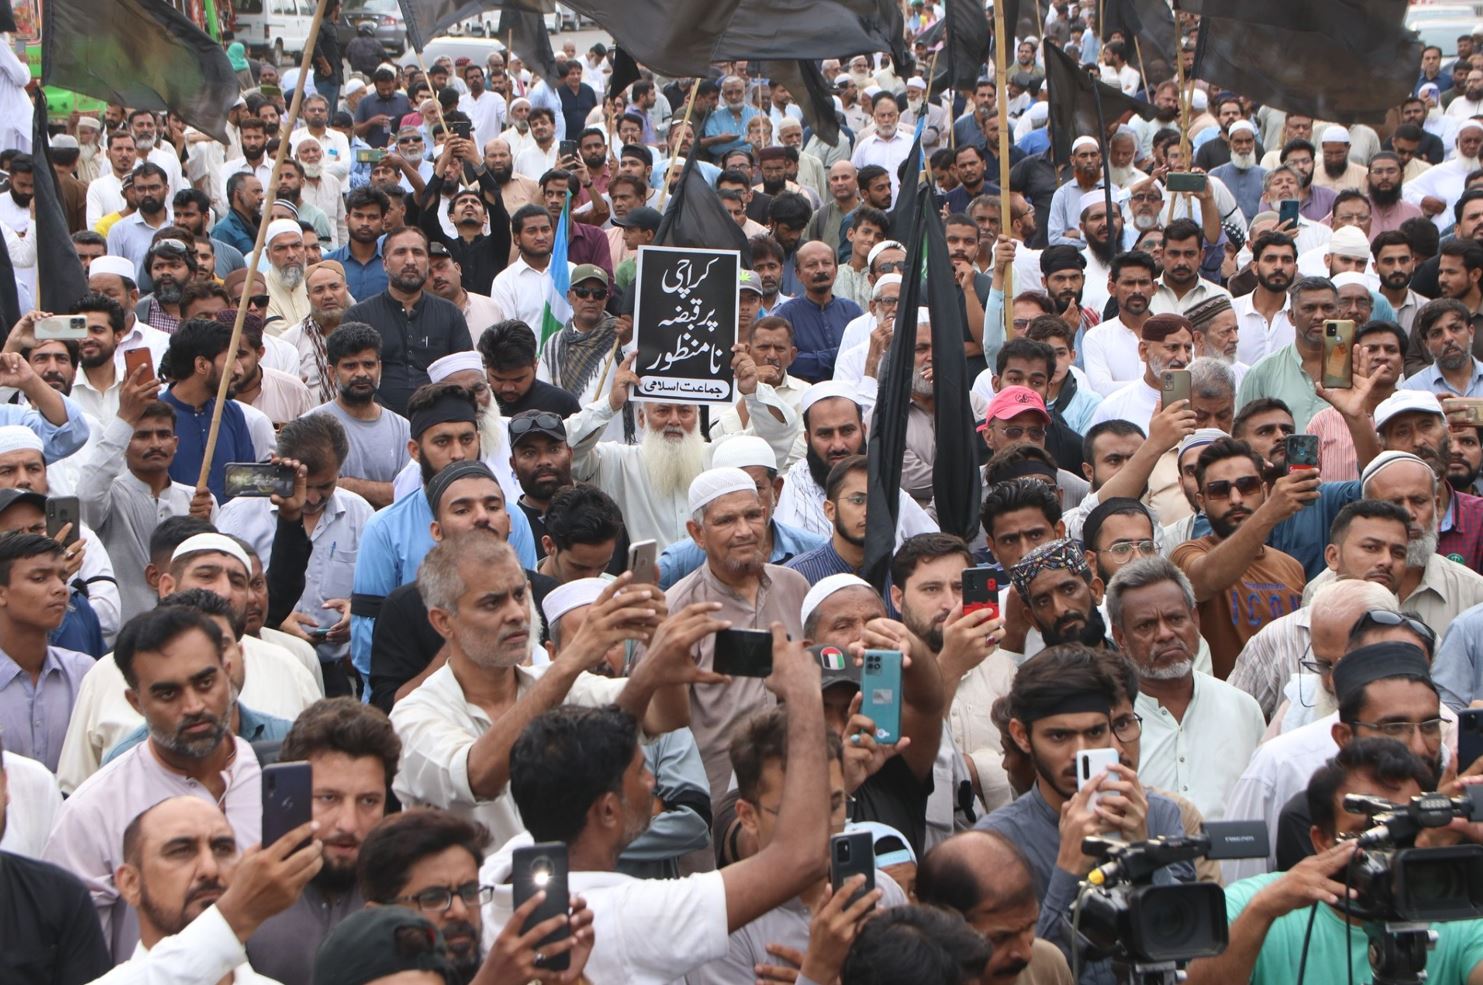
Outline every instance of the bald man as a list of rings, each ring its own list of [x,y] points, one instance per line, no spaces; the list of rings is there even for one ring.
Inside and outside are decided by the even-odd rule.
[[[992,956],[979,980],[987,985],[1071,985],[1073,979],[1064,956],[1054,944],[1034,936],[1039,916],[1039,904],[1028,863],[1019,848],[998,832],[973,830],[952,836],[928,852],[919,863],[916,889],[919,904],[942,906],[956,911],[992,945]]]
[[[793,299],[780,306],[775,313],[791,323],[798,355],[789,370],[792,374],[811,383],[832,378],[835,362],[845,326],[863,313],[855,302],[835,295],[834,290],[837,266],[834,248],[824,242],[810,241],[799,246],[794,258],[798,280],[804,286],[804,295]]]

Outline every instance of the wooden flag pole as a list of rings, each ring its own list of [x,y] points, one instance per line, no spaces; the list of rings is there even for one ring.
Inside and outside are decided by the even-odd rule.
[[[1010,40],[1007,35],[1002,0],[994,4],[996,98],[998,122],[998,153],[1001,223],[1001,232],[1007,236],[1012,225],[1012,212],[1010,182],[1010,152],[1007,103],[1007,68],[1006,45]],[[1003,293],[1002,311],[1004,322],[1004,336],[1006,341],[1013,338],[1013,313],[1011,300],[1014,295],[1012,265],[1006,272]]]
[[[247,259],[248,287],[253,277],[258,275],[258,265],[264,246],[272,208],[290,142],[288,138],[298,118],[310,74],[314,51],[327,8],[334,0],[317,0],[314,16],[305,42],[300,67],[300,83],[296,88],[287,116],[280,129],[279,145],[263,200],[264,206],[253,248]],[[197,491],[206,489],[209,475],[218,439],[222,415],[231,380],[230,367],[234,364],[247,310],[247,304],[239,304],[233,326],[228,348],[227,370],[222,373],[215,399],[210,427],[197,484]]]
[[[1141,49],[1141,42],[1136,34],[1133,39],[1145,96],[1152,102],[1153,93],[1152,86],[1147,74]]]
[[[662,211],[669,196],[669,187],[678,166],[680,145],[676,144],[671,151],[667,165],[665,177],[660,190],[660,210]],[[681,125],[683,129],[689,127],[691,120],[700,80],[693,78]],[[693,138],[691,154],[699,153],[700,149],[698,135]]]
[[[1183,13],[1175,10],[1176,31],[1175,38],[1176,74],[1179,91],[1180,126],[1180,146],[1184,169],[1188,171],[1193,165],[1189,134],[1192,89],[1186,90],[1186,79],[1183,68]],[[1192,214],[1188,192],[1181,192],[1180,196],[1184,203],[1187,218]]]

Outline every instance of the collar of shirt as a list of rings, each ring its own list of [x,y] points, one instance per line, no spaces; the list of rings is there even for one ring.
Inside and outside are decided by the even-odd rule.
[[[1429,382],[1434,389],[1438,386],[1445,387],[1448,392],[1456,392],[1449,381],[1448,383],[1442,369],[1434,362],[1428,369],[1429,375]],[[1472,361],[1472,376],[1468,387],[1464,394],[1479,387],[1483,377],[1483,360],[1474,357]]]
[[[5,651],[0,650],[0,689],[6,687],[15,679],[25,672],[15,660]],[[38,677],[38,681],[56,673],[61,673],[62,669],[54,651],[53,647],[48,646]]]
[[[238,705],[240,727],[238,733],[240,737],[249,742],[257,741],[263,734],[275,722],[275,717],[260,713],[244,705],[239,700]]]
[[[1450,591],[1448,575],[1452,574],[1445,566],[1457,564],[1439,553],[1432,553],[1423,569],[1423,574],[1417,586],[1403,602],[1409,602],[1421,591],[1430,591],[1437,595],[1446,605],[1452,602]]]

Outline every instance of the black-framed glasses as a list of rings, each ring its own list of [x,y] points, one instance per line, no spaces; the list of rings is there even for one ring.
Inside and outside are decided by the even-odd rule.
[[[1435,631],[1423,622],[1405,613],[1382,609],[1373,609],[1365,612],[1355,626],[1353,632],[1358,633],[1373,626],[1394,627],[1405,626],[1422,638],[1426,642],[1428,654],[1434,651],[1437,639]]]
[[[1152,557],[1157,552],[1157,546],[1152,539],[1142,539],[1134,541],[1118,541],[1098,553],[1106,553],[1119,562],[1126,561],[1135,551],[1142,557]]]
[[[1141,716],[1135,713],[1117,717],[1112,723],[1112,730],[1115,737],[1122,742],[1131,742],[1136,740],[1141,736],[1142,720]]]
[[[580,286],[572,288],[573,295],[581,299],[590,299],[605,300],[608,296],[608,290],[604,287],[589,288]]]
[[[553,413],[541,412],[530,416],[518,416],[510,420],[508,424],[508,431],[511,438],[518,437],[537,429],[544,431],[564,430],[564,423],[561,417]]]
[[[270,301],[270,296],[266,294],[250,295],[247,299],[249,307],[266,308]]]
[[[1440,741],[1443,723],[1442,718],[1432,718],[1417,722],[1413,721],[1394,721],[1374,723],[1359,721],[1352,722],[1353,726],[1369,729],[1389,738],[1404,742],[1410,739],[1413,732],[1419,731],[1422,737],[1429,740],[1434,739]]]
[[[481,886],[476,880],[456,887],[439,886],[427,888],[416,893],[396,898],[393,902],[410,903],[425,912],[443,912],[449,909],[455,896],[462,900],[466,906],[471,907],[492,901],[495,887]]]
[[[1204,494],[1207,498],[1220,500],[1229,499],[1233,488],[1245,496],[1253,495],[1263,487],[1263,480],[1258,476],[1243,476],[1233,480],[1212,480],[1205,487]]]

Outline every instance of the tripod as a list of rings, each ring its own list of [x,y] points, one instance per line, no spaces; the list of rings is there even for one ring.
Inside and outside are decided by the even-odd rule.
[[[1426,980],[1427,953],[1436,945],[1437,937],[1427,923],[1401,922],[1381,923],[1367,923],[1364,928],[1369,939],[1368,956],[1373,975],[1373,985],[1419,985]]]
[[[1180,966],[1183,962],[1138,962],[1116,957],[1113,961],[1113,968],[1118,985],[1177,985],[1184,980],[1185,973]]]

